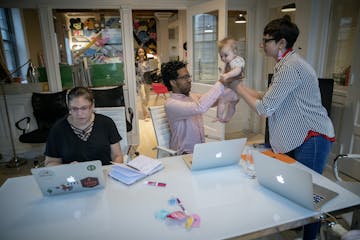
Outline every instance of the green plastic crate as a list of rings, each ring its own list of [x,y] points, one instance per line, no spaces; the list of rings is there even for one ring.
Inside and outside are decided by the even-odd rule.
[[[62,86],[64,89],[73,87],[72,70],[70,65],[60,64],[59,67],[60,67],[60,71]],[[39,77],[39,82],[48,82],[46,68],[44,67],[38,67]]]
[[[92,85],[93,87],[104,86],[118,85],[123,84],[124,80],[123,63],[109,63],[107,64],[92,64],[90,67],[91,79]]]
[[[120,85],[124,83],[123,63],[110,63],[106,64],[94,64],[90,65],[90,71],[92,86],[95,87],[105,86]],[[72,65],[60,64],[60,72],[62,85],[63,89],[71,88],[73,87],[72,70]],[[39,82],[46,82],[48,81],[45,67],[38,67],[39,75]]]

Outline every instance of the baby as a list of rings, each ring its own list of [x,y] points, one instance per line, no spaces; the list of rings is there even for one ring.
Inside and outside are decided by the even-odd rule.
[[[220,74],[220,78],[224,80],[226,88],[223,94],[219,97],[217,109],[217,120],[224,123],[228,122],[235,112],[235,107],[239,100],[239,98],[236,92],[236,86],[240,83],[242,78],[244,74],[244,70],[245,62],[243,58],[238,55],[237,43],[235,39],[231,38],[225,38],[219,42],[219,52],[221,59],[225,64],[225,68],[224,73]]]

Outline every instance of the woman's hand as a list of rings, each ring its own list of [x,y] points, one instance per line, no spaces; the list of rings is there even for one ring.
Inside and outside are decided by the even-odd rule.
[[[238,84],[236,88],[237,92],[240,96],[243,96],[246,90],[246,89],[243,83],[242,82]]]
[[[45,156],[45,167],[54,166],[61,165],[62,163],[62,159],[60,158],[48,157],[50,156]]]

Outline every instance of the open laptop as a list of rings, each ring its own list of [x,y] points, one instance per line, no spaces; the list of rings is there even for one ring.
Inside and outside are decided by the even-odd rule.
[[[104,175],[102,168],[102,163],[98,159],[93,161],[81,162],[73,164],[65,164],[63,165],[31,169],[31,172],[35,179],[40,189],[45,196],[49,196],[61,194],[66,194],[76,192],[102,188],[105,186],[105,182]]]
[[[256,176],[260,184],[273,191],[311,210],[319,210],[324,204],[338,195],[339,194],[321,186],[317,185],[312,182],[312,174],[299,168],[294,167],[289,164],[280,161],[267,156],[257,151],[253,151],[253,157],[255,166]]]
[[[236,139],[219,141],[196,144],[194,148],[193,154],[187,154],[182,156],[183,159],[188,167],[193,171],[213,168],[226,166],[238,163],[240,159],[247,140],[246,138],[239,138],[241,139]]]

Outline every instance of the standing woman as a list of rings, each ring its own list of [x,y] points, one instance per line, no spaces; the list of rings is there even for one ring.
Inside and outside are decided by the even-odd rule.
[[[102,164],[106,165],[112,162],[123,163],[123,157],[120,146],[121,137],[118,132],[115,124],[111,118],[103,115],[94,113],[94,98],[90,89],[83,87],[75,87],[68,92],[67,99],[69,114],[57,121],[51,129],[48,138],[45,151],[45,165],[47,166],[95,160],[101,160]]]
[[[318,80],[315,70],[301,57],[292,48],[299,34],[298,26],[290,21],[290,17],[286,15],[282,18],[276,19],[268,23],[264,29],[262,43],[261,47],[263,48],[266,55],[275,59],[276,63],[272,82],[268,89],[263,96],[259,96],[258,92],[243,85],[239,84],[237,88],[239,94],[247,103],[252,108],[260,115],[268,118],[269,127],[270,143],[273,150],[278,153],[285,153],[294,158],[299,162],[321,174],[322,174],[333,143],[335,138],[333,126],[325,108],[322,106]],[[305,225],[303,239],[315,239],[320,227],[320,223]]]
[[[141,47],[139,47],[136,54],[136,70],[137,88],[138,92],[140,95],[142,105],[143,117],[144,119],[149,118],[148,106],[151,88],[150,71],[150,64],[147,58],[145,49]]]

